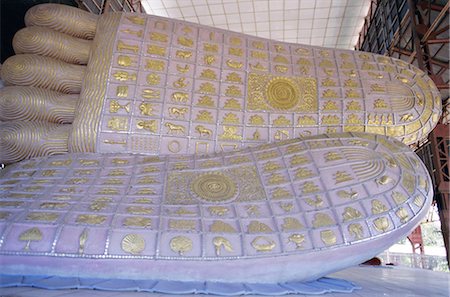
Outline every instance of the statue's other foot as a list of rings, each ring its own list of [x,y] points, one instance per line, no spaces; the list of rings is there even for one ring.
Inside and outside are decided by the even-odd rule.
[[[140,14],[107,14],[97,17],[75,9],[53,4],[45,4],[31,9],[26,18],[28,27],[17,33],[14,43],[18,55],[7,60],[2,70],[3,79],[16,86],[4,88],[0,95],[0,104],[7,106],[0,119],[5,122],[0,142],[2,149],[0,161],[9,163],[33,156],[65,152],[128,152],[152,154],[171,153],[205,153],[232,150],[263,143],[329,132],[367,132],[393,136],[407,144],[419,141],[432,130],[440,117],[441,103],[438,91],[429,77],[417,68],[402,61],[369,53],[332,49],[285,43],[165,18]],[[40,124],[17,123],[12,121],[40,121]],[[41,142],[29,142],[42,134]]]
[[[241,283],[271,283],[314,280],[324,275],[362,262],[373,257],[408,234],[426,215],[433,197],[432,184],[427,170],[416,154],[399,141],[379,135],[359,133],[343,133],[300,140],[296,139],[248,148],[241,151],[203,156],[148,156],[140,154],[123,154],[73,153],[23,161],[9,166],[0,172],[0,259],[3,274],[89,278],[187,281]]]

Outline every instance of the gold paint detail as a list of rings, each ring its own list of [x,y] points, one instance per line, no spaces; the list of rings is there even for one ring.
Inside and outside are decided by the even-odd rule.
[[[29,251],[31,249],[30,246],[31,242],[34,241],[41,241],[43,237],[43,235],[39,228],[35,227],[28,229],[23,232],[19,235],[19,240],[21,241],[25,241],[27,242],[24,248],[25,251]]]
[[[301,234],[293,234],[288,237],[288,243],[294,243],[296,245],[296,249],[302,249],[305,241],[305,235]]]
[[[348,226],[348,230],[350,234],[351,235],[352,235],[355,240],[358,240],[363,239],[364,235],[364,233],[362,225],[358,223],[353,223]]]
[[[309,178],[315,175],[314,174],[310,169],[301,167],[303,168],[298,168],[295,173],[295,179],[298,180]]]
[[[310,181],[303,183],[303,184],[301,189],[303,194],[308,194],[315,193],[319,191],[319,187],[313,182],[311,181]]]
[[[273,109],[278,110],[290,110],[299,104],[299,90],[292,80],[287,78],[274,78],[270,80],[267,86],[266,93],[267,102]]]
[[[320,236],[322,241],[327,245],[331,245],[336,244],[337,240],[336,234],[331,230],[324,230],[320,232]]]
[[[168,35],[163,33],[155,32],[151,32],[150,35],[150,40],[164,43],[168,42]]]
[[[403,207],[401,208],[395,212],[395,213],[402,223],[404,224],[409,221],[410,218],[409,217],[408,211],[404,208]]]
[[[225,251],[229,252],[233,252],[234,251],[232,245],[230,241],[223,237],[219,236],[220,237],[214,237],[213,239],[213,243],[215,250],[216,257],[221,255],[222,247]]]
[[[300,77],[290,77],[274,76],[263,74],[250,73],[248,80],[248,110],[259,110],[300,111],[317,111],[317,79]]]
[[[121,40],[119,40],[117,46],[117,51],[122,52],[123,50],[128,51],[130,51],[136,54],[137,53],[139,52],[139,46],[137,45],[128,44],[124,42]]]
[[[141,235],[132,233],[127,235],[123,238],[121,242],[121,246],[122,250],[133,255],[137,255],[141,253],[145,248],[145,241],[143,237]]]
[[[227,201],[235,197],[237,193],[237,185],[231,178],[224,174],[220,173],[206,173],[200,175],[193,180],[191,184],[191,191],[197,195],[201,199],[210,202],[222,202]]]
[[[189,238],[185,236],[176,236],[171,239],[169,245],[172,251],[179,254],[181,256],[182,256],[186,253],[191,251],[193,248],[193,241]]]
[[[265,121],[263,117],[259,115],[252,115],[249,119],[249,124],[252,125],[264,125],[265,123]]]
[[[127,213],[132,214],[136,214],[149,215],[153,213],[153,208],[149,207],[137,206],[128,206],[126,209]]]
[[[241,105],[238,100],[231,98],[233,99],[227,99],[229,100],[225,101],[224,106],[225,109],[236,109],[240,110],[241,109]]]
[[[128,227],[136,227],[151,228],[152,224],[152,219],[147,217],[126,217],[123,222],[122,225]]]
[[[336,183],[336,184],[344,182],[353,180],[353,178],[347,172],[343,171],[336,171],[334,174],[334,179]]]
[[[168,226],[168,228],[171,230],[186,231],[192,231],[196,230],[196,221],[192,220],[185,220],[173,219],[169,219]]]
[[[200,97],[197,104],[195,105],[202,107],[215,107],[215,103],[214,102],[210,96],[205,95],[205,96]]]
[[[375,199],[371,201],[371,206],[372,206],[371,210],[372,214],[376,215],[377,214],[378,214],[389,211],[388,210],[388,208],[380,201],[376,199]]]
[[[305,198],[305,202],[309,205],[313,207],[319,208],[317,207],[322,207],[322,206],[324,202],[321,196],[320,195],[316,195],[316,197],[314,199],[310,198]]]
[[[345,190],[339,190],[337,193],[338,197],[339,197],[343,199],[350,199],[352,200],[357,198],[359,194],[351,189],[349,191]]]
[[[258,252],[269,252],[273,250],[276,246],[276,244],[274,240],[265,236],[258,236],[254,238],[251,243],[252,247]]]
[[[253,234],[251,233],[271,233],[274,231],[269,226],[261,222],[257,221],[251,221],[249,225],[248,224],[247,233]]]
[[[388,219],[386,218],[388,217],[382,217],[375,219],[373,222],[375,228],[378,232],[383,233],[387,231],[390,227],[390,224]]]
[[[150,59],[146,61],[146,65],[145,68],[146,70],[163,71],[165,67],[165,61],[155,60]]]
[[[70,203],[58,202],[44,202],[40,204],[39,207],[43,209],[58,209],[65,208],[70,205],[68,204]],[[20,203],[19,206],[21,203],[22,202],[17,202],[15,203]],[[1,202],[0,201],[0,206],[2,206]]]
[[[283,188],[279,187],[276,188],[271,191],[271,195],[272,199],[276,200],[279,199],[292,198],[292,193],[287,190]]]
[[[302,155],[295,155],[291,157],[290,162],[290,166],[294,167],[294,166],[306,164],[311,162],[306,156]]]
[[[209,231],[213,233],[237,233],[237,231],[234,227],[229,224],[219,220],[215,220],[210,226],[210,230]]]
[[[354,208],[350,207],[346,207],[343,212],[342,215],[344,222],[351,221],[357,219],[362,218],[362,216],[361,212]]]
[[[318,228],[326,226],[335,225],[335,223],[334,221],[328,214],[324,213],[316,213],[313,220],[312,224],[314,228]]]
[[[84,228],[82,232],[79,237],[79,246],[78,253],[80,254],[84,254],[85,247],[88,237],[89,230],[88,228]]]
[[[296,231],[304,229],[304,226],[300,223],[298,219],[292,217],[288,217],[283,219],[282,229],[284,232],[289,231]]]
[[[408,198],[402,193],[394,191],[391,196],[397,205],[398,205],[402,204],[406,202]]]
[[[223,126],[223,134],[219,135],[219,138],[223,140],[231,140],[233,141],[242,140],[242,136],[237,134],[238,132],[238,127],[234,126]]]
[[[414,191],[416,187],[416,184],[415,177],[411,174],[407,172],[405,172],[403,176],[402,183],[403,187],[406,189],[409,194],[413,194]]]
[[[241,62],[235,61],[231,59],[228,59],[226,62],[227,66],[229,66],[231,68],[235,69],[239,69],[243,67],[243,63]]]
[[[51,222],[55,221],[59,218],[59,214],[58,213],[46,212],[31,212],[27,215],[26,220],[37,221],[42,221]]]
[[[242,97],[243,95],[240,88],[232,85],[233,86],[228,86],[226,90],[225,89],[225,94],[226,96],[235,97]]]
[[[107,217],[102,215],[83,214],[77,216],[76,221],[78,223],[94,225],[96,225],[102,224],[106,221]]]
[[[147,75],[146,80],[147,84],[152,86],[159,85],[161,80],[161,76],[155,73],[151,73]]]
[[[209,206],[208,209],[209,213],[214,216],[222,216],[226,215],[229,211],[229,208],[222,206]]]
[[[422,207],[424,203],[424,201],[423,197],[419,196],[416,196],[414,199],[414,204],[418,207]]]
[[[381,177],[376,179],[376,183],[379,185],[386,185],[390,183],[393,183],[393,179],[390,177],[386,175],[385,175]]]

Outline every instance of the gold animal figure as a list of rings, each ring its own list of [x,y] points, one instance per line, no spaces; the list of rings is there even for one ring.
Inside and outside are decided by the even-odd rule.
[[[141,129],[147,130],[151,132],[156,133],[157,129],[157,124],[156,120],[152,120],[144,121],[142,120],[137,122],[137,126],[140,130]]]
[[[200,135],[200,137],[204,136],[210,138],[212,135],[212,130],[205,127],[201,125],[199,125],[195,127],[195,131],[197,131]]]
[[[179,103],[186,103],[188,99],[188,94],[186,93],[180,92],[176,92],[172,94],[172,101]]]
[[[180,118],[178,117],[184,118],[185,113],[188,111],[188,108],[184,108],[170,107],[168,110],[170,115],[175,117],[176,118]]]
[[[184,134],[185,132],[185,127],[181,125],[178,125],[167,122],[165,125],[168,129],[168,133],[171,134],[179,133]]]

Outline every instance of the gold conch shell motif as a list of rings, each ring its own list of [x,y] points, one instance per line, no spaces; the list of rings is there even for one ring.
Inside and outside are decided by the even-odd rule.
[[[137,234],[128,234],[122,239],[121,246],[122,250],[133,255],[136,255],[141,253],[145,248],[145,241],[143,237],[141,235]]]
[[[170,242],[170,248],[181,256],[185,253],[191,251],[193,247],[193,243],[191,239],[187,237],[183,236],[177,236],[173,238],[172,238]]]

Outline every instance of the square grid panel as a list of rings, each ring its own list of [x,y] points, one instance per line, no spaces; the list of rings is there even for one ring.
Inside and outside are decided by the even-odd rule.
[[[334,48],[353,49],[357,42],[359,33],[362,27],[370,5],[371,0],[140,0],[147,13],[167,17],[184,20],[210,26],[281,41]]]

